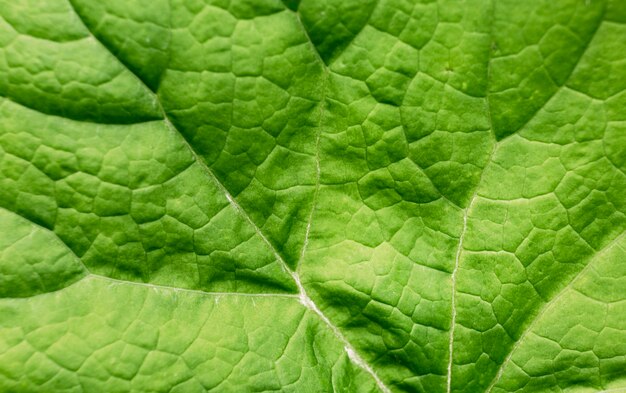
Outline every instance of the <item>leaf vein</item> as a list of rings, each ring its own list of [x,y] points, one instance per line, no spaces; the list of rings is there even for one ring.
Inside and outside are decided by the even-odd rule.
[[[521,335],[517,340],[500,366],[496,375],[488,387],[485,393],[490,393],[502,376],[506,365],[510,362],[514,353],[524,340],[527,335],[531,333],[536,324],[541,320],[545,313],[551,309],[563,295],[570,288],[590,269],[592,269],[593,263],[621,241],[626,235],[626,233],[622,233],[598,251],[594,257],[586,264],[584,268],[580,270],[568,284],[560,290],[558,294],[548,301],[544,305],[537,314],[531,321]]]

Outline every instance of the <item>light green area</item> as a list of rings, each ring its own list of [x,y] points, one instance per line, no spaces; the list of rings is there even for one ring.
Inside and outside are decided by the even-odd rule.
[[[265,242],[231,204],[201,163],[196,161],[182,138],[160,121],[126,125],[110,125],[78,122],[57,117],[47,117],[3,98],[0,104],[0,170],[4,176],[0,179],[0,205],[52,230],[83,262],[91,272],[115,278],[214,291],[272,292],[293,291],[295,286]]]
[[[16,0],[0,5],[0,392],[175,392],[232,391],[477,393],[621,391],[626,387],[626,4],[617,0],[466,0],[149,0]]]
[[[217,296],[114,282],[99,278],[88,278],[60,292],[35,298],[1,302],[0,311],[3,316],[0,343],[1,384],[3,391],[26,392],[35,391],[58,392],[114,392],[147,391],[189,392],[273,391],[298,392],[339,391],[370,392],[374,390],[372,380],[352,363],[327,327],[316,317],[299,305],[297,298],[274,298],[233,295]]]
[[[623,360],[626,349],[626,320],[624,316],[626,309],[626,278],[623,274],[626,262],[626,238],[622,236],[595,257],[590,265],[562,292],[551,300],[542,314],[535,319],[517,345],[517,349],[503,367],[503,376],[492,391],[497,392],[507,392],[511,391],[532,392],[556,388],[569,389],[574,392],[592,391],[593,387],[601,386],[606,389],[623,388],[626,378],[623,373]],[[571,388],[571,381],[581,382],[576,386]]]
[[[0,209],[0,298],[21,298],[59,290],[84,276],[86,272],[81,262],[67,247],[48,231],[4,209]]]

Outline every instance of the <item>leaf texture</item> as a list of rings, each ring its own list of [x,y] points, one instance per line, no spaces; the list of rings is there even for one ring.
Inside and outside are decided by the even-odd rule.
[[[13,392],[460,392],[626,392],[626,6],[619,0],[462,0],[202,0],[43,0],[0,1],[0,391]]]

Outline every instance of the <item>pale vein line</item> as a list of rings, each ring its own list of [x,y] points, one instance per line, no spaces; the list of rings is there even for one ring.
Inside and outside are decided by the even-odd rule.
[[[547,302],[544,305],[522,334],[513,347],[509,352],[507,356],[500,366],[496,375],[488,387],[485,393],[490,393],[502,376],[506,365],[510,362],[514,353],[524,340],[528,334],[530,334],[535,326],[542,318],[546,312],[550,310],[567,291],[570,288],[579,280],[583,277],[586,272],[590,269],[594,262],[601,257],[626,236],[626,232],[625,232],[618,236],[601,249],[596,254],[574,277],[557,295]]]
[[[485,98],[487,117],[489,122],[490,130],[494,140],[494,144],[492,150],[485,163],[473,194],[463,215],[463,227],[459,239],[458,247],[455,257],[455,262],[451,278],[452,294],[451,317],[451,324],[448,349],[449,355],[447,370],[446,392],[451,393],[454,344],[454,336],[456,324],[457,309],[456,308],[456,277],[458,272],[459,264],[463,249],[463,244],[467,229],[467,222],[469,213],[477,198],[478,194],[478,190],[481,184],[488,165],[491,164],[493,158],[502,141],[498,141],[494,130],[490,104],[488,96]],[[491,49],[489,49],[489,58],[487,64],[487,85],[486,89],[487,95],[489,94],[489,82],[491,78]],[[495,2],[492,7],[492,13],[495,13]]]
[[[469,213],[477,199],[479,186],[482,182],[483,175],[486,171],[486,167],[490,162],[499,144],[494,142],[494,146],[480,177],[475,190],[469,202],[467,207],[464,211],[463,218],[463,225],[455,257],[455,262],[451,276],[452,296],[451,319],[451,325],[449,343],[449,356],[447,370],[447,384],[446,389],[447,393],[451,393],[452,371],[453,363],[454,337],[456,322],[457,311],[456,308],[456,279],[459,267],[459,264],[463,249],[463,244],[467,230],[467,224]]]
[[[451,277],[452,289],[451,325],[449,343],[449,356],[447,370],[447,381],[446,392],[451,393],[453,360],[454,340],[457,313],[456,306],[456,279],[463,250],[463,244],[467,230],[467,224],[469,213],[478,197],[478,192],[479,188],[482,183],[488,165],[490,165],[498,149],[502,144],[502,140],[499,141],[495,140],[492,150],[485,163],[485,166],[482,171],[474,192],[463,215],[463,227],[459,239],[453,270]],[[491,123],[491,115],[489,105],[487,101],[487,109]],[[492,131],[493,134],[493,127],[491,127]]]
[[[371,367],[363,359],[345,337],[342,333],[323,313],[308,295],[305,290],[297,273],[289,268],[289,267],[271,243],[252,220],[245,210],[241,207],[226,188],[207,165],[198,156],[187,140],[183,137],[182,139],[196,161],[215,183],[225,196],[230,203],[251,226],[273,253],[281,266],[293,279],[298,289],[300,302],[307,308],[314,312],[331,330],[335,335],[344,345],[344,349],[351,360],[357,365],[363,369],[372,376],[379,388],[385,393],[390,393],[390,391]],[[70,0],[68,2],[93,39],[98,43],[135,77],[154,97],[159,108],[162,113],[164,121],[168,129],[180,136],[182,135],[171,122],[164,108],[158,95],[153,92],[137,74],[136,74],[123,62],[102,42],[94,35],[84,22],[81,15],[77,12]],[[314,52],[323,66],[325,66],[316,50]],[[312,44],[305,29],[303,29],[310,43]],[[301,21],[298,17],[298,21],[303,28]]]
[[[43,226],[20,214],[0,206],[0,209],[16,216],[33,226],[38,230],[53,236],[54,241],[68,252],[80,265],[84,271],[84,275],[67,286],[51,291],[29,297],[30,298],[36,296],[58,292],[75,285],[87,279],[92,278],[109,281],[120,284],[124,284],[147,287],[155,289],[183,292],[213,296],[236,296],[259,297],[275,297],[300,298],[299,294],[279,293],[255,293],[233,292],[217,292],[191,289],[150,283],[121,280],[95,273],[92,273],[79,256],[75,254],[73,250],[53,231]]]
[[[449,357],[447,369],[447,385],[446,392],[450,393],[451,389],[451,382],[453,359],[453,346],[457,312],[456,307],[456,277],[459,265],[459,261],[463,245],[463,241],[466,233],[468,214],[476,198],[476,194],[475,192],[467,207],[464,212],[463,219],[463,226],[459,241],[455,259],[455,263],[451,277],[452,293],[452,304],[451,325],[448,350],[449,354]]]
[[[285,265],[292,276],[300,292],[301,300],[302,304],[317,314],[320,318],[331,330],[340,341],[344,344],[344,348],[350,360],[369,374],[374,380],[379,389],[384,393],[391,393],[390,389],[388,388],[369,364],[358,354],[356,350],[346,338],[337,326],[332,323],[307,294],[296,271],[292,271]],[[299,24],[312,50],[324,71],[328,82],[330,70],[321,57],[310,37],[300,18],[300,14],[296,10],[295,18]],[[305,239],[300,257],[301,260],[306,251],[315,205],[315,200],[314,202],[305,234]],[[319,187],[320,176],[319,157],[319,139],[321,136],[321,130],[318,130],[317,148],[316,152],[318,177],[314,199],[316,199]],[[326,94],[326,90],[324,90],[323,98]],[[322,118],[320,116],[320,127]],[[283,264],[282,258],[278,255]],[[323,111],[319,114],[323,115]]]
[[[598,392],[599,393],[622,393],[626,392],[626,387],[618,387],[616,388],[611,388],[607,390],[603,390]]]
[[[128,285],[152,289],[158,291],[170,291],[176,293],[183,293],[204,296],[212,296],[217,298],[225,296],[236,297],[244,297],[257,298],[261,297],[274,298],[283,298],[300,299],[300,295],[296,294],[283,293],[255,293],[233,292],[219,292],[207,291],[156,284],[123,280],[113,278],[99,274],[87,273],[81,277],[65,286],[54,290],[40,293],[30,296],[25,297],[9,298],[15,300],[23,300],[66,291],[73,287],[81,285],[90,280],[97,280],[110,282],[111,284],[123,286]]]
[[[250,224],[256,232],[272,251],[284,270],[292,277],[298,289],[300,302],[307,308],[315,313],[331,330],[337,338],[341,341],[348,356],[354,363],[370,374],[375,381],[378,387],[385,393],[391,392],[367,362],[359,355],[355,349],[346,338],[337,326],[335,326],[308,295],[296,271],[291,270],[282,257],[273,246],[261,231],[259,227],[254,223],[243,209],[228,193],[227,197],[231,203]]]
[[[294,298],[299,299],[299,295],[293,294],[267,293],[255,293],[233,292],[218,292],[198,290],[149,283],[121,280],[97,274],[91,273],[84,277],[110,282],[121,285],[130,285],[149,288],[161,291],[169,291],[187,293],[206,296],[229,296],[252,297],[269,297]]]
[[[577,62],[571,69],[562,85],[558,86],[556,90],[532,116],[520,127],[514,132],[497,142],[502,142],[525,128],[552,99],[562,88],[566,87],[579,64],[589,48],[600,27],[604,21],[604,16],[603,14],[590,37],[589,40],[582,49],[580,56]],[[546,310],[546,308],[544,308],[531,323],[528,328],[516,342],[508,354],[504,361],[499,367],[497,373],[487,389],[486,393],[490,392],[501,377],[504,369],[505,364],[509,362],[513,353],[517,348],[528,332],[540,318]],[[561,292],[554,298],[547,303],[547,307],[557,299],[564,292]],[[581,273],[586,270],[590,263],[584,267],[574,279],[574,281],[577,280]],[[570,282],[563,290],[567,289],[574,282]],[[613,244],[617,239],[610,243],[609,246]],[[608,246],[599,252],[602,253]],[[620,239],[623,235],[618,236]],[[603,12],[605,13],[606,9]]]
[[[316,135],[315,147],[316,181],[312,204],[311,210],[308,219],[305,232],[305,235],[302,248],[296,268],[297,271],[301,262],[303,261],[308,245],[313,218],[317,203],[320,186],[321,176],[320,151],[320,143],[325,110],[326,93],[327,89],[329,75],[329,71],[325,66],[324,76],[322,93],[322,97],[320,103],[320,118]]]

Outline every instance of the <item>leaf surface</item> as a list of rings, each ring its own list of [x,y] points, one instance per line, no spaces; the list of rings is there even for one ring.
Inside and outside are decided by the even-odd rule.
[[[0,15],[0,390],[10,392],[197,392],[210,391],[375,392],[593,392],[626,390],[626,73],[626,8],[619,0],[512,1],[299,0],[167,1],[20,0],[2,3]]]

